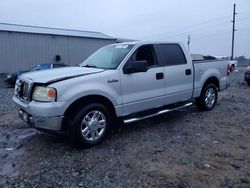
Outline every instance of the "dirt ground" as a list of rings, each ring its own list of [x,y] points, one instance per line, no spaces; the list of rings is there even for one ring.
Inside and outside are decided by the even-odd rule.
[[[48,136],[28,127],[17,115],[17,111],[11,99],[13,92],[13,88],[0,88],[0,187],[116,187],[238,187],[250,187],[250,88],[243,80],[243,68],[240,68],[231,74],[232,85],[229,89],[219,93],[218,102],[214,110],[207,112],[200,112],[195,106],[125,126],[115,130],[106,140],[96,147],[82,150],[74,148],[67,139]]]

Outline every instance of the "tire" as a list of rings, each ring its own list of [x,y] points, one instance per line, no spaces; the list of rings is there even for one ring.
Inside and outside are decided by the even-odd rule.
[[[201,110],[207,110],[205,111],[211,110],[213,109],[217,101],[218,93],[217,89],[215,85],[211,83],[211,84],[206,85],[202,90],[201,95],[200,97],[196,99],[196,103],[197,107]]]
[[[248,86],[250,86],[250,81],[247,82]]]
[[[68,132],[69,136],[73,143],[75,145],[79,147],[91,147],[99,143],[106,137],[110,127],[111,122],[111,118],[110,114],[108,110],[104,105],[97,103],[93,103],[91,104],[83,105],[84,107],[79,109],[79,111],[72,117],[69,118],[72,119],[72,120],[69,126]]]

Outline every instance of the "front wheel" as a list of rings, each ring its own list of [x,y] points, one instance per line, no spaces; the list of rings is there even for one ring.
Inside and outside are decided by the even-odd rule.
[[[110,126],[111,118],[108,110],[104,105],[97,103],[92,103],[94,104],[89,104],[80,109],[74,117],[72,117],[72,123],[69,128],[69,135],[71,139],[77,146],[90,147],[95,145],[102,141],[106,136],[109,128]]]
[[[217,101],[218,92],[216,86],[213,84],[207,84],[209,85],[205,86],[201,93],[201,95],[200,97],[196,99],[196,104],[199,109],[204,110],[212,110],[214,107]]]

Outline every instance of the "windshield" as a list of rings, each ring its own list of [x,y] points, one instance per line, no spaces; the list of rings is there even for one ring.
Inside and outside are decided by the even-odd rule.
[[[122,44],[119,44],[115,45],[111,45],[101,48],[94,53],[82,63],[79,65],[82,67],[92,67],[108,69],[113,69],[117,68],[122,61],[129,52],[132,49],[133,45]]]

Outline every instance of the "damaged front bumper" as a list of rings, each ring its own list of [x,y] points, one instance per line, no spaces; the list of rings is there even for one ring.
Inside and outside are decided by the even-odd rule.
[[[29,102],[23,101],[19,98],[14,95],[13,99],[15,103],[18,107],[19,108],[19,112],[18,112],[21,119],[31,126],[38,129],[48,130],[55,131],[61,131],[64,117],[62,114],[63,114],[63,106],[66,104],[63,102],[57,102],[45,103],[33,101]]]
[[[21,119],[32,127],[40,129],[42,129],[54,131],[59,131],[62,129],[62,125],[64,116],[46,117],[37,116],[33,116],[30,114],[21,109],[19,109],[19,115]]]

